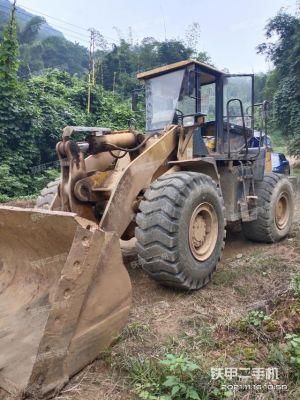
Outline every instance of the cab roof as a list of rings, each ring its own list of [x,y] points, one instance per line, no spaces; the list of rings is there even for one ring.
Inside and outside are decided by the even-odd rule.
[[[185,67],[192,65],[199,65],[203,71],[203,72],[211,74],[215,76],[218,76],[224,74],[224,73],[208,65],[195,60],[189,59],[191,60],[186,60],[174,63],[160,67],[150,70],[143,72],[137,74],[137,79],[142,80],[152,78],[156,76],[162,75],[169,72],[184,68]]]

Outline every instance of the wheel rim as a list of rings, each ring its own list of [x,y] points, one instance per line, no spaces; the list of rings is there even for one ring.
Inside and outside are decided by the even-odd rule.
[[[287,193],[281,193],[276,203],[275,214],[275,221],[277,228],[281,230],[285,229],[288,224],[290,215],[289,205],[289,201]]]
[[[195,258],[200,261],[205,261],[210,257],[214,250],[217,241],[218,235],[218,220],[217,215],[214,208],[211,204],[207,203],[202,203],[196,207],[191,217],[189,228],[189,245],[192,253]]]

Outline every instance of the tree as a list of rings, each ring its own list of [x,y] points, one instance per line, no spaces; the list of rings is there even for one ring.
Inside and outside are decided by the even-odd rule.
[[[19,65],[19,51],[17,39],[17,30],[15,16],[16,7],[14,2],[11,14],[11,18],[4,31],[3,39],[0,45],[0,135],[0,151],[4,149],[7,146],[9,137],[11,136],[16,128],[14,122],[16,118],[17,109],[18,85],[18,78],[17,74]]]
[[[163,65],[173,63],[184,60],[189,59],[193,53],[193,49],[189,47],[185,47],[185,46],[181,41],[175,40],[166,40],[157,44],[157,51],[158,57],[157,61],[159,65]]]
[[[88,68],[88,51],[85,47],[78,44],[70,42],[63,38],[53,36],[48,38],[47,38],[41,42],[42,46],[42,52],[41,57],[43,61],[44,68],[58,68],[62,70],[66,71],[72,74],[76,74],[83,75],[87,72]]]
[[[39,71],[43,69],[44,65],[41,56],[42,50],[42,46],[40,42],[37,42],[38,35],[41,27],[45,22],[44,18],[37,16],[30,19],[26,24],[23,29],[18,28],[18,39],[20,47],[20,57],[21,59],[19,71],[19,75],[22,77],[28,77],[33,72]]]
[[[300,66],[300,62],[299,57],[297,60],[297,55],[299,55],[300,49],[299,37],[300,21],[298,17],[285,13],[287,12],[280,11],[267,25],[265,29],[266,33],[266,38],[268,39],[277,38],[276,42],[264,42],[258,46],[258,52],[266,55],[268,59],[272,61],[277,68],[281,70],[281,73],[286,74],[287,70],[286,69],[300,72],[299,68]]]
[[[268,75],[264,73],[260,73],[255,75],[254,86],[254,101],[255,103],[259,103],[265,100],[265,90],[267,78]]]
[[[66,125],[105,126],[115,129],[125,129],[131,120],[135,117],[137,127],[143,127],[143,116],[133,114],[130,105],[130,93],[139,83],[136,79],[137,72],[190,58],[194,51],[179,40],[158,41],[154,38],[146,38],[139,43],[122,39],[110,49],[100,33],[93,32],[96,42],[96,82],[91,91],[91,112],[87,115],[87,84],[86,75],[89,60],[88,51],[85,47],[72,43],[61,37],[50,37],[40,40],[39,30],[43,23],[41,17],[33,18],[22,28],[16,26],[15,13],[16,9],[14,4],[10,20],[3,32],[3,37],[0,47],[0,155],[1,159],[0,174],[0,202],[4,196],[12,197],[36,193],[48,182],[44,181],[50,173],[43,165],[57,161],[55,146],[61,137],[61,130]],[[19,32],[20,47],[18,46],[17,33]]]
[[[19,120],[20,108],[19,104],[21,91],[17,75],[19,64],[18,56],[19,52],[17,38],[17,29],[15,17],[16,7],[15,2],[13,3],[10,20],[4,30],[3,39],[0,45],[0,149],[1,159],[0,182],[7,194],[11,194],[16,190],[21,190],[25,187],[19,179],[12,179],[12,184],[9,186],[5,184],[8,177],[16,172],[17,166],[22,160],[22,155],[17,155],[16,148],[20,139],[20,133]]]
[[[257,47],[259,52],[266,55],[274,64],[275,70],[267,81],[268,88],[273,87],[274,91],[273,97],[274,121],[276,125],[289,141],[291,153],[300,156],[300,21],[298,17],[286,13],[281,11],[266,25],[266,38],[270,40],[275,37],[278,41],[263,43]]]
[[[96,55],[98,60],[97,66],[96,79],[97,83],[102,84],[106,90],[112,90],[117,92],[128,98],[132,90],[139,84],[136,79],[136,74],[141,71],[151,69],[160,66],[188,59],[192,57],[194,53],[193,49],[186,46],[181,40],[166,40],[161,42],[151,37],[143,39],[140,43],[132,44],[121,38],[119,44],[114,44],[112,50],[108,51],[98,51]],[[200,61],[205,62],[210,62],[210,59],[206,52],[197,52],[195,58]]]
[[[206,63],[207,64],[211,64],[211,60],[209,56],[206,51],[200,51],[199,48],[200,44],[201,32],[200,24],[198,22],[194,22],[190,25],[189,25],[186,31],[185,36],[185,42],[187,47],[192,49],[194,51],[191,55],[193,58],[200,62]]]
[[[23,29],[19,32],[18,39],[20,44],[30,44],[34,42],[37,38],[39,32],[42,25],[46,22],[45,19],[39,16],[35,16],[28,21]]]
[[[200,44],[201,30],[200,25],[198,22],[194,22],[190,25],[189,25],[185,33],[185,42],[186,46],[191,48],[194,52],[193,56],[196,56]]]

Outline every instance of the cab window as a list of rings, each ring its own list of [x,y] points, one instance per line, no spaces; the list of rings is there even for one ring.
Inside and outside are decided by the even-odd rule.
[[[216,119],[216,98],[215,93],[216,89],[216,85],[215,83],[211,83],[211,84],[202,85],[201,88],[201,113],[202,113],[206,114],[205,121],[208,122],[215,121]]]

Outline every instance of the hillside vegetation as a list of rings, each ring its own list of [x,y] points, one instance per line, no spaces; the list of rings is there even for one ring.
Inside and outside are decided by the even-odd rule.
[[[171,40],[159,41],[152,37],[144,38],[139,44],[127,38],[120,38],[119,42],[109,46],[101,34],[96,32],[96,48],[95,83],[92,88],[91,111],[87,113],[88,70],[89,60],[88,49],[77,43],[72,43],[56,32],[45,38],[45,21],[39,16],[28,16],[27,21],[21,21],[17,9],[3,14],[1,6],[8,1],[0,0],[0,153],[1,157],[0,174],[0,197],[3,201],[13,197],[35,195],[57,173],[52,163],[56,160],[55,145],[60,137],[62,128],[66,125],[98,125],[116,128],[126,128],[129,122],[134,116],[130,108],[130,92],[139,85],[135,77],[137,72],[189,58],[194,58],[207,63],[213,63],[206,52],[200,52],[198,47],[200,27],[196,22],[188,28],[185,37],[181,40]],[[273,61],[275,68],[270,73],[257,75],[255,83],[255,97],[258,102],[266,98],[274,103],[269,129],[282,136],[290,148],[290,153],[300,155],[300,109],[299,105],[300,91],[300,27],[299,18],[280,11],[266,26],[266,36],[269,41],[258,46],[258,51]],[[142,116],[137,123],[142,127]]]
[[[2,34],[5,25],[9,22],[11,13],[11,9],[12,3],[8,0],[0,0],[0,33]],[[56,29],[51,26],[44,20],[38,33],[38,39],[44,39],[51,36],[62,37],[64,36],[60,31]],[[26,24],[36,17],[36,16],[21,7],[17,7],[16,12],[16,19],[19,27],[23,30]]]

